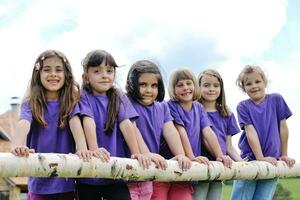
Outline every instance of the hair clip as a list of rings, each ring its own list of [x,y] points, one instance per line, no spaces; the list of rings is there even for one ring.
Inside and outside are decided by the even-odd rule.
[[[35,70],[38,71],[39,71],[40,67],[41,67],[39,62],[36,62],[34,68],[35,66]]]
[[[41,59],[41,61],[45,60],[45,56],[43,56],[39,59]]]

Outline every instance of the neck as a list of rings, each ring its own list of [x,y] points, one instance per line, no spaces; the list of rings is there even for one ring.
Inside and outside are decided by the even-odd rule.
[[[189,101],[191,102],[179,102],[180,104],[184,109],[184,110],[189,111],[192,107],[192,105],[193,101]]]
[[[212,112],[216,111],[216,102],[214,101],[203,101],[202,103],[204,107],[207,112]]]
[[[57,100],[59,96],[58,93],[59,92],[47,92],[46,96],[47,100]]]

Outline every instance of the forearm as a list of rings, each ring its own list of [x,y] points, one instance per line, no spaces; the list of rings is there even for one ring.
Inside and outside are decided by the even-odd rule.
[[[17,125],[16,129],[16,133],[14,135],[12,143],[14,147],[20,146],[24,146],[27,136],[28,132],[29,134],[30,128],[30,122],[26,120],[20,120]]]
[[[184,151],[186,156],[191,159],[195,157],[195,156],[192,149],[191,144],[187,135],[185,128],[181,126],[177,125],[175,125],[175,126],[179,133],[180,139],[182,143]]]
[[[253,153],[254,154],[256,159],[259,160],[265,157],[263,156],[265,155],[263,155],[259,139],[257,134],[255,130],[254,131],[250,130],[246,130],[246,136],[250,147]]]
[[[174,125],[173,126],[173,122],[170,122],[166,124],[165,123],[164,128],[163,135],[173,155],[185,154],[180,138],[179,134]]]
[[[85,137],[84,132],[82,127],[81,122],[78,116],[73,116],[69,122],[70,129],[71,131],[76,144],[76,147],[78,151],[87,150],[87,146]]]
[[[281,147],[281,156],[288,156],[288,141],[289,133],[288,128],[284,119],[283,121],[281,121],[280,131]]]
[[[210,150],[212,150],[212,152],[216,158],[219,157],[223,156],[223,153],[219,144],[217,137],[210,127],[207,127],[203,129],[203,139],[207,141],[208,147],[214,147]]]
[[[127,120],[122,121],[119,126],[125,140],[131,152],[131,154],[136,154],[140,153],[138,144],[136,136],[136,131],[132,123],[129,119],[125,119]]]
[[[83,127],[86,140],[87,144],[89,150],[95,150],[99,148],[97,141],[96,126],[96,125],[93,119],[89,117],[84,117],[83,120]]]
[[[139,147],[139,151],[142,153],[150,153],[150,151],[143,138],[142,135],[137,127],[135,125],[136,131],[137,142]]]

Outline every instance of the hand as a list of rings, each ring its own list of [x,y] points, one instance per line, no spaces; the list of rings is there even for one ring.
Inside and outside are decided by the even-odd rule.
[[[277,162],[276,158],[272,157],[263,157],[259,159],[256,160],[263,161],[270,163],[275,166],[277,166]]]
[[[108,162],[110,159],[110,153],[104,148],[99,148],[97,149],[92,151],[92,155],[96,157],[96,158],[100,158],[102,162]]]
[[[207,157],[201,156],[197,156],[199,157],[195,157],[190,160],[195,161],[197,162],[200,163],[207,165],[209,164],[209,161]]]
[[[223,163],[225,167],[231,168],[232,164],[232,160],[229,156],[223,155],[222,156],[218,156],[216,159],[216,161],[219,161]]]
[[[191,168],[191,163],[190,159],[183,154],[179,154],[172,158],[172,160],[177,160],[180,168],[181,169],[184,171],[186,171]]]
[[[88,162],[92,157],[93,152],[88,150],[77,150],[77,152],[75,154],[81,159],[85,162]]]
[[[148,153],[151,159],[151,161],[153,161],[158,168],[164,170],[167,168],[167,163],[165,159],[165,158],[158,154],[154,153]]]
[[[29,149],[28,147],[24,146],[18,146],[20,147],[16,147],[11,150],[11,154],[12,153],[17,156],[26,157],[28,157],[30,153],[35,153],[35,150],[33,149]]]
[[[293,167],[295,163],[295,159],[293,159],[287,156],[282,156],[278,159],[285,162],[289,167]]]
[[[137,159],[140,165],[143,169],[148,169],[151,164],[151,159],[149,155],[145,154],[136,153],[138,154],[134,154],[130,157],[133,159]]]

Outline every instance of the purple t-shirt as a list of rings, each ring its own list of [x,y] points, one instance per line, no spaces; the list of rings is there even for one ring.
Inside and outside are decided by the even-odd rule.
[[[211,124],[209,120],[206,112],[204,108],[199,102],[195,101],[192,104],[192,108],[188,111],[184,110],[183,108],[177,101],[169,100],[168,105],[170,109],[171,114],[174,119],[174,123],[180,125],[184,127],[187,133],[193,152],[195,156],[200,156],[201,154],[201,140],[202,130],[206,127],[210,126]],[[172,157],[172,155],[166,155],[170,153],[168,153],[168,148],[166,148],[165,142],[162,143],[163,147],[161,148],[165,149],[165,152],[160,152],[165,155],[164,156],[168,158]]]
[[[273,93],[275,94],[267,94],[265,100],[258,104],[255,103],[250,99],[245,100],[240,102],[237,107],[238,119],[241,129],[244,130],[244,125],[248,125],[252,124],[256,130],[260,143],[262,150],[262,152],[265,157],[268,156],[274,157],[278,159],[281,155],[280,123],[281,120],[289,118],[292,114],[283,97],[279,94]],[[241,158],[247,158],[250,160],[255,160],[255,156],[252,151],[249,145],[247,140],[245,130],[243,132],[239,141],[239,147],[241,150]]]
[[[28,103],[29,102],[23,102],[21,106],[20,119],[29,121],[31,125],[29,133],[27,137],[27,146],[34,149],[38,153],[62,153],[66,154],[75,152],[75,143],[71,132],[68,125],[64,128],[59,128],[60,101],[47,101],[44,117],[47,123],[45,127],[41,126],[34,118],[33,120],[32,110]],[[33,193],[40,194],[52,194],[57,193],[70,192],[75,190],[75,179],[71,178],[29,178],[28,186],[29,190]],[[80,106],[76,105],[71,113],[70,118],[80,113],[79,107]]]
[[[150,151],[150,152],[155,153],[159,153],[160,143],[161,138],[163,133],[163,128],[165,123],[173,120],[166,102],[161,103],[156,101],[152,104],[148,106],[145,106],[135,101],[130,98],[131,101],[133,106],[138,113],[140,117],[136,120],[136,124],[140,131],[144,140]]]
[[[231,136],[236,134],[240,132],[236,119],[233,113],[229,114],[231,115],[227,117],[226,116],[222,116],[218,111],[214,112],[207,112],[209,119],[210,120],[212,124],[212,128],[216,135],[222,151],[225,156],[226,154],[226,137],[231,135]]]
[[[136,112],[131,103],[125,94],[120,94],[120,104],[116,123],[114,125],[113,132],[109,133],[104,132],[106,120],[108,108],[108,104],[109,100],[107,96],[98,95],[94,95],[85,91],[82,91],[79,105],[81,110],[81,115],[91,117],[95,122],[96,126],[97,142],[99,147],[104,147],[108,151],[109,151],[111,156],[122,157],[127,157],[126,151],[127,145],[123,136],[119,128],[119,124],[126,119],[135,120],[139,116]],[[107,180],[95,178],[90,178],[86,179],[78,179],[81,183],[96,185],[112,182],[111,180]]]

